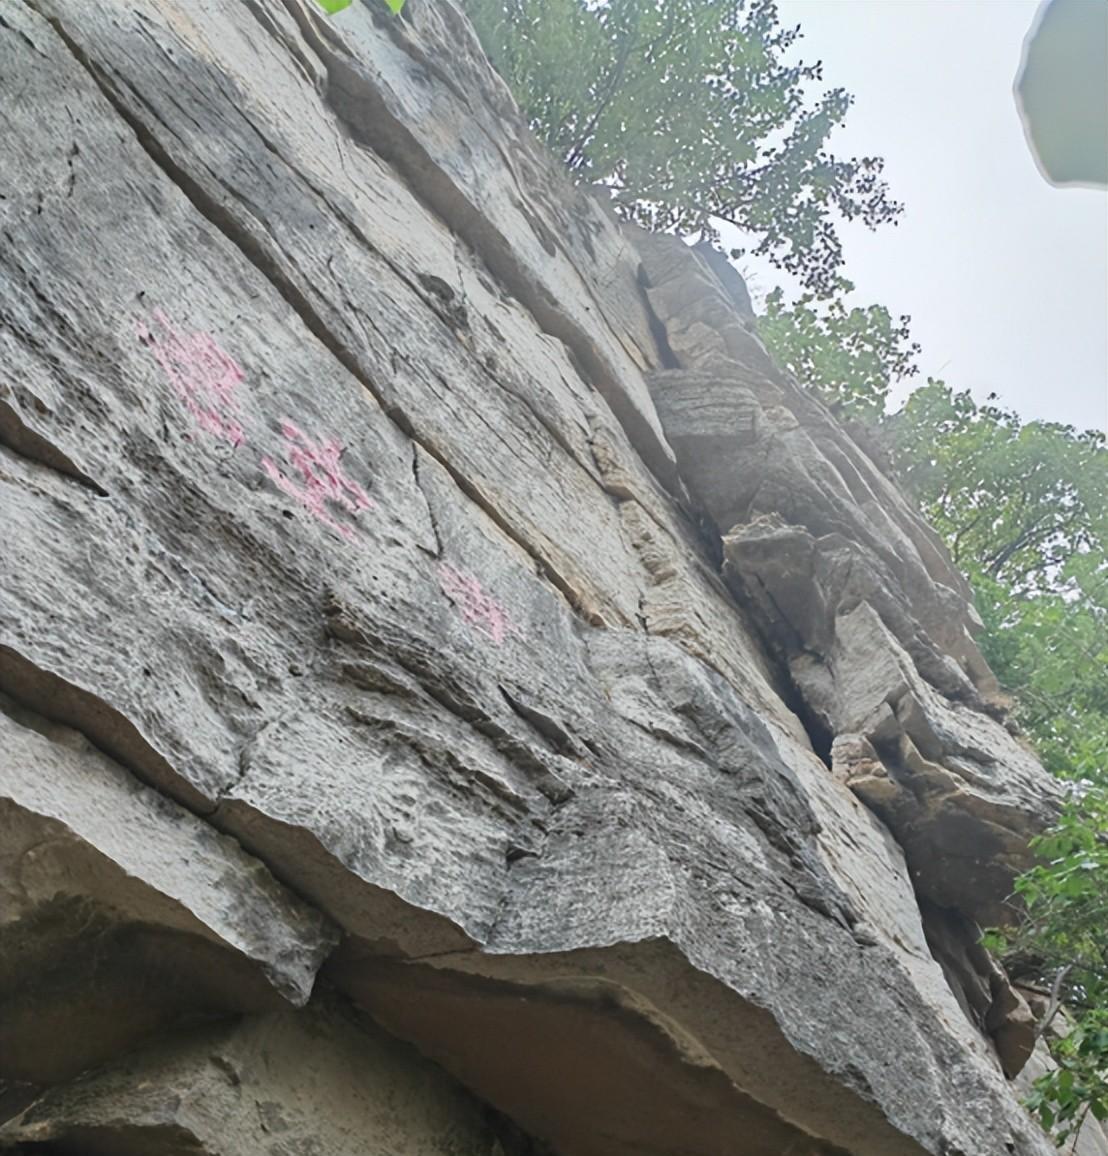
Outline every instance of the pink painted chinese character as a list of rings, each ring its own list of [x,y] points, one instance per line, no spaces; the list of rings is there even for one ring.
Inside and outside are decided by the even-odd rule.
[[[446,595],[455,601],[465,621],[500,645],[509,634],[520,635],[520,630],[511,620],[505,608],[500,602],[484,591],[478,579],[445,562],[440,564],[438,571],[440,587]]]
[[[135,325],[138,336],[157,361],[180,400],[202,430],[237,447],[245,441],[245,434],[238,417],[239,407],[235,392],[244,375],[238,364],[206,333],[180,334],[162,310],[155,310],[153,317],[158,333],[141,321]]]
[[[331,439],[315,441],[289,420],[281,421],[281,431],[286,443],[285,452],[287,463],[299,476],[299,481],[287,477],[270,457],[262,457],[262,468],[278,487],[325,524],[346,538],[352,538],[352,528],[335,520],[328,505],[356,514],[359,510],[375,508],[375,504],[360,486],[346,475],[339,462],[344,449],[338,441]]]

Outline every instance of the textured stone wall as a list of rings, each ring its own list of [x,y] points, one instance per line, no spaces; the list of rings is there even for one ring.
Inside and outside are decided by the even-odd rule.
[[[1031,1052],[1031,1013],[976,942],[976,924],[1000,917],[1028,840],[1057,807],[1052,783],[1005,722],[962,583],[932,531],[827,412],[774,368],[756,339],[738,275],[678,242],[622,228],[536,148],[452,0],[409,0],[401,20],[366,2],[331,20],[307,0],[3,0],[0,4],[0,510],[0,1148],[85,1153],[352,1153],[751,1156],[1029,1156],[1051,1151],[1006,1083]]]

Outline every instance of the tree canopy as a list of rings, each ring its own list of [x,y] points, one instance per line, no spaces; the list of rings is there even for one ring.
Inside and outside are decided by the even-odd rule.
[[[880,157],[841,159],[828,150],[828,137],[845,118],[853,97],[837,87],[810,100],[806,88],[821,77],[821,65],[791,61],[790,54],[801,32],[781,25],[775,0],[497,0],[463,0],[490,58],[511,86],[533,130],[581,181],[608,186],[621,213],[651,229],[715,237],[719,221],[731,223],[754,239],[753,252],[797,276],[809,291],[823,297],[835,292],[843,257],[836,222],[859,219],[872,227],[895,220],[902,207],[889,199]]]
[[[908,316],[895,319],[883,305],[847,308],[842,298],[855,288],[849,281],[839,278],[839,295],[821,302],[812,294],[804,294],[790,306],[785,303],[783,290],[776,288],[767,296],[764,313],[758,319],[758,331],[774,359],[836,410],[853,417],[875,422],[884,413],[890,388],[896,382],[917,374],[915,359],[920,347],[911,341]]]
[[[902,477],[948,544],[956,563],[970,577],[985,626],[983,650],[1004,686],[1015,695],[1015,715],[1029,733],[1048,768],[1063,777],[1108,782],[1108,449],[1102,434],[1047,422],[1026,422],[993,404],[980,405],[940,382],[932,381],[912,394],[900,412],[887,419]]]
[[[903,474],[950,545],[955,561],[964,569],[984,574],[1024,593],[1060,590],[1078,578],[1071,568],[1081,557],[1103,560],[1108,552],[1108,463],[1104,435],[1044,421],[1022,422],[1017,415],[993,404],[977,405],[967,392],[957,393],[941,382],[933,381],[915,391],[893,421]]]

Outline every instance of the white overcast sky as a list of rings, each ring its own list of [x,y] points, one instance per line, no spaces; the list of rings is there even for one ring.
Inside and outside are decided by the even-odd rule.
[[[1108,195],[1105,191],[1052,187],[1040,176],[1025,142],[1011,92],[1024,38],[1038,9],[1038,0],[779,0],[782,23],[803,28],[797,57],[823,61],[826,87],[843,86],[857,98],[846,123],[831,140],[839,155],[882,155],[893,195],[907,206],[899,225],[871,232],[860,226],[843,226],[848,276],[856,283],[855,303],[878,302],[913,317],[913,334],[923,347],[919,383],[929,374],[983,398],[992,391],[1020,415],[1103,429],[1108,421]],[[764,293],[778,276],[771,270],[754,277]]]

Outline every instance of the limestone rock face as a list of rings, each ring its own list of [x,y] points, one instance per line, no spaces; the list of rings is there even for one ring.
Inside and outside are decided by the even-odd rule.
[[[439,1070],[417,1057],[411,1049],[391,1040],[332,998],[305,1012],[276,1012],[235,1023],[199,1026],[134,1051],[49,1092],[6,1125],[6,1134],[32,1151],[45,1143],[92,1153],[136,1152],[169,1156],[187,1152],[231,1152],[254,1156],[282,1153],[326,1153],[335,1156],[358,1156],[366,1152],[404,1152],[419,1156],[451,1156],[462,1152],[485,1156],[504,1151],[495,1120]]]
[[[1026,1007],[975,943],[1056,802],[1049,779],[1005,727],[961,578],[903,496],[818,404],[777,371],[756,340],[742,280],[681,243],[622,229],[536,147],[453,0],[409,0],[400,19],[368,0],[330,20],[312,0],[25,0],[0,12],[5,131],[0,141],[0,578],[0,1148],[23,1151],[500,1153],[1031,1156],[1051,1151],[1005,1081],[1026,1055]]]
[[[1027,840],[1057,808],[1060,793],[1027,748],[1006,727],[994,679],[972,638],[979,624],[966,587],[936,536],[820,403],[775,368],[738,308],[726,327],[704,327],[697,318],[727,309],[728,289],[708,284],[708,267],[688,261],[677,240],[636,233],[652,302],[666,324],[670,348],[682,364],[649,374],[650,385],[685,478],[723,537],[724,574],[737,600],[749,607],[769,648],[782,659],[810,727],[820,736],[834,775],[846,783],[890,826],[906,853],[920,892],[983,923],[1001,921],[1014,874],[1028,864]]]
[[[4,837],[0,849],[0,912],[5,978],[0,1015],[0,1046],[10,1078],[51,1082],[76,1073],[177,1016],[304,1004],[311,993],[315,974],[337,939],[326,918],[283,888],[263,865],[197,816],[144,785],[73,731],[47,722],[0,699],[0,813]]]

